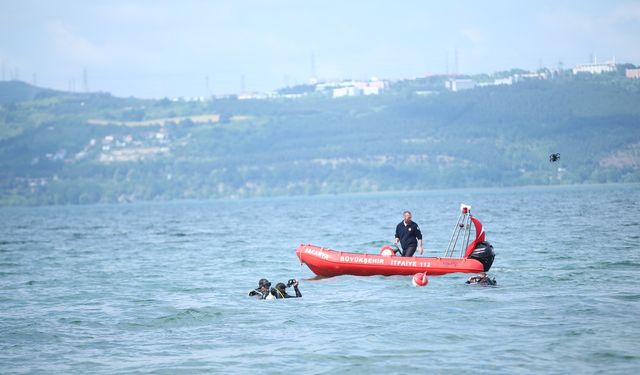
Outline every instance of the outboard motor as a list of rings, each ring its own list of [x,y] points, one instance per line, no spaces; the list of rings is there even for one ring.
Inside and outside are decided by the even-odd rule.
[[[478,243],[475,247],[473,251],[469,256],[469,258],[477,260],[483,264],[484,268],[484,272],[488,272],[491,267],[495,257],[495,253],[491,244],[487,240],[482,242]]]

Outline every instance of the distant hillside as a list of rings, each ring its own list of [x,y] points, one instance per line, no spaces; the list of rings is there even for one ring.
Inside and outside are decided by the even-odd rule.
[[[5,105],[13,103],[32,100],[45,97],[56,93],[56,91],[39,87],[33,86],[21,81],[0,81],[0,105]]]
[[[438,91],[424,98],[407,89],[414,83],[401,82],[381,96],[334,99],[314,96],[293,100],[247,100],[223,99],[201,102],[116,98],[106,94],[74,94],[48,91],[13,82],[0,84],[0,95],[4,98],[0,107],[0,204],[58,204],[167,199],[304,194],[459,187],[640,181],[640,82],[612,77],[569,77],[548,81],[529,81],[510,86],[492,86],[460,92]],[[550,163],[547,156],[554,151],[562,154],[559,163]]]

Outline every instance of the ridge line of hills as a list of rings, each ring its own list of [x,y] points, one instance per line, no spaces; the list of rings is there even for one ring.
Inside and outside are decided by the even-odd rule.
[[[640,82],[613,75],[594,76],[567,76],[549,80],[534,80],[508,86],[492,86],[457,92],[444,91],[442,76],[396,82],[378,96],[334,98],[317,95],[291,100],[241,100],[230,98],[188,102],[114,97],[105,93],[69,93],[35,87],[21,82],[0,82],[0,205],[74,204],[144,200],[190,199],[399,190],[418,190],[455,187],[536,185],[640,181]],[[559,163],[549,163],[549,153],[562,153]]]

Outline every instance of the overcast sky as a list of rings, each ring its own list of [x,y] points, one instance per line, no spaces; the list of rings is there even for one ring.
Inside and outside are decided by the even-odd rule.
[[[216,94],[240,92],[243,75],[246,90],[265,91],[291,84],[307,82],[312,75],[311,56],[315,56],[316,74],[320,79],[353,78],[407,78],[445,72],[448,59],[449,71],[454,69],[454,49],[458,49],[460,73],[492,72],[516,67],[535,70],[540,65],[554,67],[561,61],[568,67],[588,60],[593,53],[600,60],[615,58],[620,62],[640,63],[640,1],[401,1],[232,0],[228,1],[66,1],[0,0],[0,57],[7,79],[18,73],[20,79],[31,82],[36,74],[38,85],[67,90],[72,80],[78,90],[82,88],[82,70],[86,67],[90,91],[107,91],[120,96],[162,97],[207,95],[207,78],[210,92]]]

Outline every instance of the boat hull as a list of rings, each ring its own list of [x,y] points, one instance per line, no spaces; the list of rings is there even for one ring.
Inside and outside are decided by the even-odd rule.
[[[315,275],[326,277],[345,275],[367,276],[380,275],[388,276],[395,275],[411,275],[421,272],[425,272],[429,275],[441,275],[451,273],[478,273],[483,272],[484,268],[483,264],[475,259],[459,258],[415,257],[385,256],[374,254],[353,253],[336,251],[312,245],[301,245],[296,249],[296,254],[302,263],[306,264]]]

